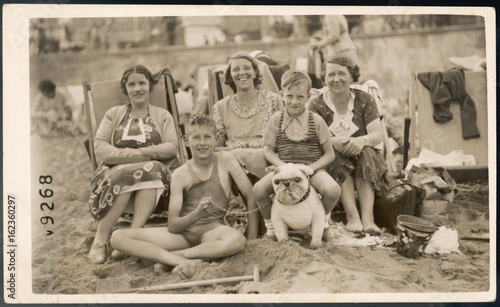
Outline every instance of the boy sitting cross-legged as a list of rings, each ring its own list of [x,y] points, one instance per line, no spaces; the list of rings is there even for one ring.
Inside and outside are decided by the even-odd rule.
[[[111,243],[114,248],[126,254],[155,261],[159,263],[177,267],[173,270],[189,278],[195,274],[197,265],[204,259],[210,259],[224,257],[238,253],[244,248],[246,239],[238,230],[223,224],[225,212],[229,205],[229,197],[231,190],[231,178],[235,181],[242,194],[247,200],[249,210],[256,208],[253,196],[251,183],[237,161],[231,153],[225,152],[213,153],[217,142],[214,123],[208,115],[198,113],[192,116],[186,126],[186,143],[190,147],[193,157],[185,164],[174,171],[172,177],[168,219],[168,228],[152,228],[116,230],[111,237]],[[248,232],[248,239],[254,239],[257,235],[257,211],[249,215]]]
[[[325,220],[325,228],[327,228],[331,212],[340,197],[340,187],[337,183],[323,168],[329,164],[336,158],[330,142],[330,133],[326,124],[320,116],[307,110],[305,106],[308,100],[311,81],[308,75],[300,71],[289,70],[283,74],[281,81],[283,98],[287,110],[273,114],[269,121],[264,137],[265,147],[265,156],[268,162],[277,167],[285,163],[298,163],[308,165],[310,169],[310,183],[321,196],[326,215]],[[269,173],[256,183],[253,188],[255,200],[263,216],[268,236],[274,236],[274,231],[271,219],[271,207],[265,205],[273,191],[272,181],[273,173]]]

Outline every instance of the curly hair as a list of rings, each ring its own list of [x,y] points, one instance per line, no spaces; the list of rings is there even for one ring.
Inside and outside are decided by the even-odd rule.
[[[253,81],[255,89],[258,85],[262,83],[262,76],[258,67],[258,65],[254,58],[253,58],[249,55],[242,53],[237,53],[230,58],[228,62],[228,66],[225,72],[225,79],[224,84],[228,85],[233,91],[235,94],[237,91],[236,86],[234,80],[232,79],[231,72],[231,62],[234,60],[239,59],[243,59],[247,60],[252,63],[251,64],[256,74],[256,76]]]
[[[189,135],[188,131],[190,131],[189,127],[190,128],[194,126],[203,126],[210,127],[213,129],[214,135],[216,131],[214,120],[209,115],[202,113],[195,113],[190,116],[190,117],[188,121],[185,125],[186,136],[187,135]]]
[[[130,67],[124,71],[120,81],[122,92],[123,94],[128,95],[128,93],[126,89],[126,84],[130,75],[130,74],[135,73],[142,74],[145,76],[149,83],[149,92],[153,92],[154,86],[156,82],[153,75],[150,71],[149,69],[142,65],[135,65],[131,67]]]
[[[357,82],[359,80],[360,74],[359,66],[348,56],[344,55],[335,55],[328,57],[324,62],[322,66],[321,75],[321,80],[325,83],[326,67],[328,63],[341,65],[342,66],[346,67],[348,71],[353,79],[353,82]]]

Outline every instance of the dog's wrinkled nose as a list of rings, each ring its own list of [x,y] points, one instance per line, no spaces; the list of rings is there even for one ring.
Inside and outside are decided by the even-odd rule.
[[[286,186],[284,187],[289,187],[290,185],[290,181],[285,181],[282,183]]]

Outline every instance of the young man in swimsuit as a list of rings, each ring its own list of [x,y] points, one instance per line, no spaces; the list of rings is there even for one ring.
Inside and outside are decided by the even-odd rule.
[[[174,171],[172,176],[168,228],[123,229],[115,231],[110,239],[112,247],[126,254],[145,259],[153,260],[160,264],[175,266],[174,271],[188,278],[196,274],[196,268],[203,260],[224,257],[238,253],[245,247],[246,238],[237,230],[223,224],[223,218],[228,207],[232,180],[236,183],[240,191],[247,201],[249,211],[256,208],[252,190],[252,185],[238,162],[230,152],[213,153],[217,142],[214,122],[207,114],[193,114],[186,126],[186,143],[190,147],[193,157],[185,164]],[[257,235],[258,216],[255,211],[249,215],[248,232],[248,239],[255,239]]]

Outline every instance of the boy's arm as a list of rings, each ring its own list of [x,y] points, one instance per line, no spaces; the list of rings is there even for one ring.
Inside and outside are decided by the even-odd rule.
[[[275,147],[271,145],[267,144],[266,144],[264,148],[264,152],[266,160],[271,164],[277,167],[278,167],[283,164],[285,164],[279,157],[275,150]]]
[[[201,218],[204,217],[203,216],[198,209],[183,217],[180,217],[180,213],[182,208],[183,202],[183,194],[184,188],[187,184],[189,176],[187,173],[185,165],[184,166],[174,171],[171,182],[171,190],[169,206],[168,219],[168,228],[171,233],[180,233],[186,229]]]
[[[321,145],[322,148],[324,153],[321,157],[321,158],[316,161],[308,166],[314,171],[324,168],[332,162],[333,162],[335,158],[335,154],[332,146],[330,140],[328,140],[322,144]]]
[[[220,153],[220,156],[223,160],[232,178],[238,187],[241,193],[247,201],[248,208],[246,209],[249,211],[255,210],[255,211],[248,215],[248,230],[247,235],[249,240],[256,239],[258,230],[258,214],[255,209],[257,208],[252,189],[252,184],[236,159],[232,154],[223,152],[225,153]]]

